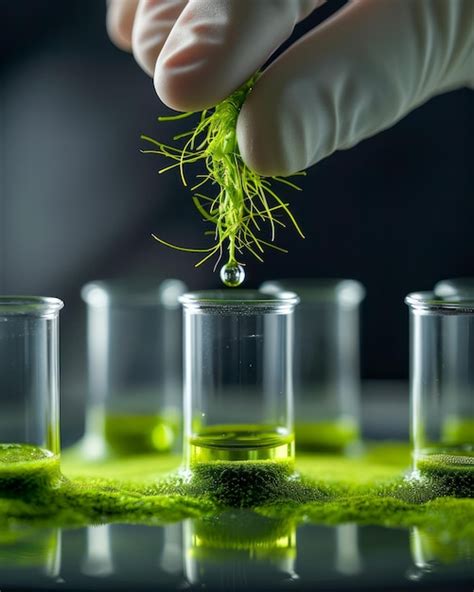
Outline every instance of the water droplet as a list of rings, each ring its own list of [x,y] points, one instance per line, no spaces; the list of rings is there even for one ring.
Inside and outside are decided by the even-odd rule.
[[[240,265],[236,263],[227,263],[221,268],[220,273],[220,277],[222,281],[226,286],[231,287],[236,287],[242,284],[245,278],[245,273],[244,268]]]

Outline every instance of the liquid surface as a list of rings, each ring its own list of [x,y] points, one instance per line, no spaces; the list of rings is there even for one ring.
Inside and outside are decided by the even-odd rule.
[[[294,435],[282,428],[270,426],[248,425],[218,425],[203,429],[189,439],[191,464],[199,462],[216,460],[227,461],[262,460],[279,459],[294,459]]]

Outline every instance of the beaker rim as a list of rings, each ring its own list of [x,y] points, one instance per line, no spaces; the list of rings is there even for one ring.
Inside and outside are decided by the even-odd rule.
[[[435,312],[449,314],[474,314],[474,297],[465,298],[461,297],[448,299],[443,299],[438,296],[432,291],[426,291],[422,292],[413,292],[407,295],[404,302],[412,309],[427,312]]]
[[[159,279],[147,277],[122,277],[109,279],[94,280],[87,283],[81,288],[81,297],[87,305],[96,307],[119,306],[153,306],[162,305],[168,308],[179,308],[179,297],[186,292],[187,287],[181,280],[172,278],[164,279]]]
[[[197,310],[210,309],[221,312],[228,309],[237,312],[250,313],[257,308],[259,312],[290,312],[300,301],[299,297],[293,292],[287,291],[283,291],[273,294],[266,294],[258,290],[242,289],[228,289],[226,290],[208,290],[193,292],[189,292],[181,296],[179,299],[184,308]]]
[[[5,316],[10,316],[21,315],[39,317],[45,318],[50,317],[55,317],[64,306],[63,301],[54,297],[50,297],[23,295],[2,295],[0,298],[0,315]]]
[[[302,304],[314,302],[323,302],[325,303],[334,302],[356,306],[360,304],[365,297],[366,291],[362,283],[357,280],[344,278],[286,278],[282,279],[265,281],[259,288],[266,293],[274,293],[280,290],[288,290],[294,292],[300,297]]]

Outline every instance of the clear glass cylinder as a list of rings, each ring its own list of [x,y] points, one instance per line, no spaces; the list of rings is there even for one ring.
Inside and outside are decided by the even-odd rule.
[[[82,288],[82,296],[87,305],[87,331],[89,386],[89,398],[86,414],[86,433],[83,445],[84,454],[90,458],[138,454],[150,452],[163,453],[175,450],[180,441],[182,386],[182,317],[178,298],[186,289],[180,280],[169,279],[162,282],[154,280],[116,280],[91,282]]]
[[[290,279],[265,282],[260,289],[266,293],[276,293],[280,290],[293,290],[300,298],[300,304],[295,312],[295,362],[294,375],[295,397],[295,432],[297,449],[334,452],[346,450],[357,443],[360,437],[360,332],[360,305],[365,295],[365,288],[356,280],[322,279]]]
[[[52,298],[13,296],[1,296],[0,301],[0,398],[2,409],[0,416],[0,495],[14,495],[24,488],[38,488],[51,485],[59,476],[60,435],[59,430],[59,391],[58,316],[63,304],[60,300]]]
[[[424,475],[444,486],[454,493],[472,495],[474,482],[474,300],[452,299],[437,299],[431,291],[408,294],[406,301],[410,310],[410,330],[411,350],[410,355],[411,429],[415,475]]]
[[[226,465],[235,461],[275,461],[292,462],[294,456],[292,367],[293,363],[293,311],[298,299],[295,294],[287,292],[276,295],[264,295],[256,291],[231,290],[227,291],[189,293],[180,298],[184,308],[185,330],[185,385],[184,392],[185,458],[188,469],[217,461]]]

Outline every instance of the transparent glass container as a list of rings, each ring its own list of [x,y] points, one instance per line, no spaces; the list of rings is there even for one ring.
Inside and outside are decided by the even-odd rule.
[[[60,440],[59,425],[59,389],[58,318],[63,304],[59,299],[27,296],[1,296],[0,301],[0,402],[2,410],[0,416],[0,495],[16,495],[25,488],[34,489],[52,485],[60,477],[59,466]]]
[[[87,305],[87,336],[89,383],[89,398],[86,414],[86,433],[83,443],[84,454],[90,459],[108,456],[119,456],[146,453],[165,453],[176,450],[180,443],[182,386],[182,317],[178,298],[186,289],[180,280],[125,280],[93,281],[82,288],[82,296]]]
[[[415,475],[427,477],[443,488],[442,492],[473,496],[474,488],[474,300],[457,299],[437,299],[432,291],[408,294],[406,301],[410,310],[410,332],[411,350],[410,354],[411,430]]]
[[[299,299],[295,294],[287,292],[276,295],[264,295],[256,291],[230,290],[226,291],[188,293],[181,298],[184,308],[185,330],[185,376],[184,399],[185,460],[187,469],[199,470],[202,478],[217,478],[211,467],[218,468],[231,480],[242,464],[251,461],[256,471],[267,470],[272,474],[291,469],[294,457],[292,368],[293,362],[293,310]],[[247,465],[247,476],[250,486],[257,477]]]
[[[295,312],[295,360],[294,377],[295,399],[295,432],[297,449],[334,452],[355,449],[360,437],[360,415],[359,411],[360,391],[360,305],[365,295],[365,289],[358,281],[346,279],[289,279],[266,282],[260,287],[262,291],[269,294],[284,290],[294,291],[300,298],[300,304]]]

